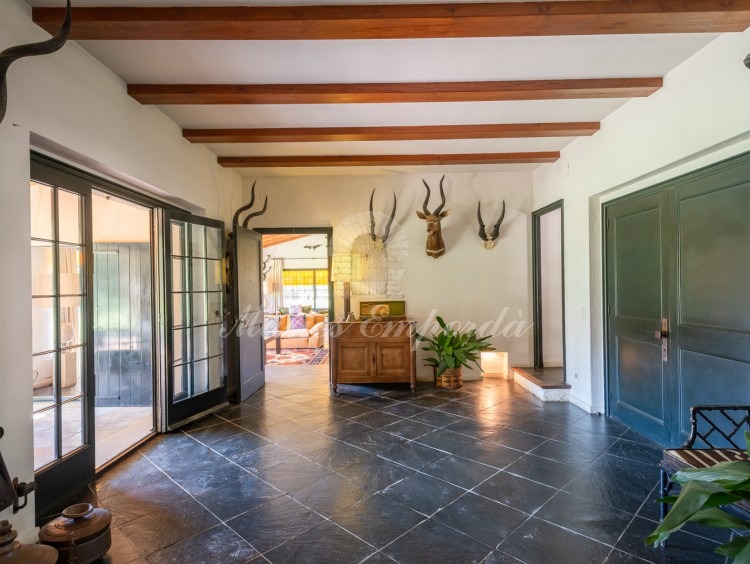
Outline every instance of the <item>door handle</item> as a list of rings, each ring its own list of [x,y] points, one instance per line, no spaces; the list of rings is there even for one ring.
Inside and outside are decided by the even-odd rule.
[[[664,363],[668,362],[668,341],[669,337],[668,324],[668,318],[661,318],[661,329],[654,332],[654,337],[661,340],[662,356],[662,362]]]

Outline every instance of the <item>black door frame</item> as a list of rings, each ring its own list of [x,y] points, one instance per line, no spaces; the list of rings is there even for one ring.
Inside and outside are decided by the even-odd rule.
[[[263,228],[252,228],[261,235],[284,234],[322,234],[327,235],[328,282],[329,290],[329,312],[328,317],[329,321],[334,321],[334,304],[333,283],[331,280],[331,276],[333,253],[333,227],[313,227]]]
[[[541,217],[559,209],[561,217],[560,244],[561,265],[562,323],[563,369],[563,382],[567,381],[566,372],[567,365],[566,360],[565,315],[565,265],[564,242],[564,200],[561,199],[537,210],[532,212],[532,282],[533,286],[532,295],[533,302],[534,350],[534,368],[544,368],[543,355],[543,341],[542,332],[543,326],[542,295],[541,241]]]

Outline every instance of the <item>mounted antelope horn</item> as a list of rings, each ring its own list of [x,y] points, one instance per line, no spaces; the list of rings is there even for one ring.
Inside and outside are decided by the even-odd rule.
[[[71,1],[67,0],[66,17],[58,33],[50,39],[45,41],[35,43],[16,46],[12,47],[0,52],[0,124],[6,115],[8,97],[7,88],[7,73],[8,69],[13,62],[24,57],[50,54],[62,48],[65,44],[70,32],[72,23],[72,12]]]
[[[252,208],[254,204],[255,200],[255,188],[257,180],[253,184],[251,190],[251,198],[250,203],[246,205],[239,208],[235,213],[233,219],[233,225],[239,224],[239,219],[241,214],[246,211]]]
[[[444,174],[440,181],[439,186],[441,198],[441,203],[437,209],[434,212],[435,215],[439,215],[441,212],[446,203],[446,199],[443,187],[443,183],[445,176]]]
[[[243,227],[247,228],[250,220],[255,217],[262,215],[266,212],[267,208],[268,200],[268,196],[266,195],[262,209],[260,211],[252,213],[247,216],[243,222]]]
[[[750,54],[749,54],[745,57],[744,62],[745,66],[749,69],[750,69]]]
[[[505,201],[503,201],[502,210],[499,219],[494,225],[491,231],[486,228],[483,222],[481,214],[481,200],[478,204],[477,215],[479,226],[479,235],[482,240],[485,247],[488,250],[494,247],[496,241],[499,236],[500,227],[504,219],[506,209],[505,205]]]
[[[427,206],[431,195],[431,191],[429,186],[423,178],[423,184],[425,185],[427,192],[426,197],[423,204],[423,212],[426,216],[431,215],[429,211]]]
[[[389,236],[391,227],[395,217],[397,202],[395,192],[393,194],[393,208],[382,237],[382,243],[386,242]],[[371,195],[369,206],[370,220],[370,236],[373,241],[377,241],[377,236],[375,232],[375,221],[373,209],[373,202],[375,190],[374,188]]]

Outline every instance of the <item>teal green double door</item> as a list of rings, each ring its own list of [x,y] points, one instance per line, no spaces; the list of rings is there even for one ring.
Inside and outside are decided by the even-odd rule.
[[[605,205],[606,396],[609,414],[664,445],[677,445],[683,442],[689,430],[689,408],[694,405],[727,405],[750,404],[750,155],[743,155]]]

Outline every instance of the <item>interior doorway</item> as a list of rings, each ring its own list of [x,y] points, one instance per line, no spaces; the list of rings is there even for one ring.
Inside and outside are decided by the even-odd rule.
[[[532,218],[534,347],[534,372],[537,378],[548,383],[565,383],[564,294],[563,200],[561,200],[532,213]]]
[[[332,230],[328,228],[290,228],[286,229],[256,229],[262,236],[262,251],[265,359],[266,364],[284,366],[307,364],[326,364],[328,360],[327,322],[333,317],[333,296],[330,278],[332,254]]]
[[[98,469],[151,434],[154,430],[153,295],[152,240],[153,226],[153,209],[98,191],[92,191],[94,358],[96,392],[94,397],[96,435],[95,462]]]

